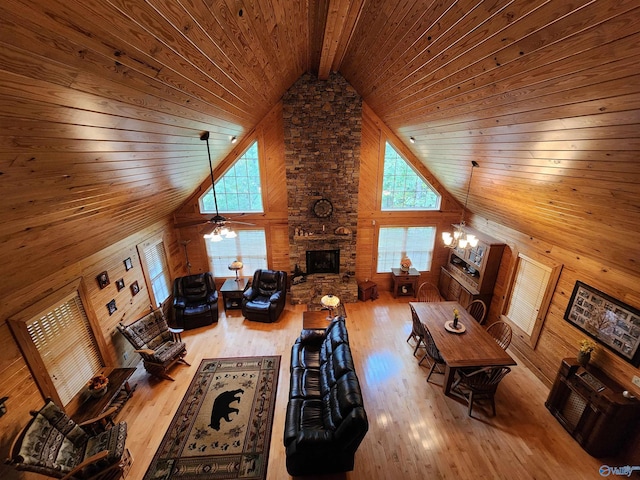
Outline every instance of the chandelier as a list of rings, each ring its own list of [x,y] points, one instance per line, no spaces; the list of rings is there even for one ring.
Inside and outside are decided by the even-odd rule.
[[[456,227],[453,233],[449,232],[442,232],[442,239],[445,246],[452,249],[459,248],[475,247],[478,243],[478,238],[471,234],[465,232],[464,228],[465,224],[464,220],[464,216],[467,205],[474,168],[478,167],[480,165],[475,161],[471,161],[472,168],[465,200],[460,222]]]

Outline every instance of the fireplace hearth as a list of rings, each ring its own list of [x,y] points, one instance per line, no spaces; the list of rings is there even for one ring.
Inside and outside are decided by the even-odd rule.
[[[306,266],[307,274],[340,274],[340,249],[333,249],[331,250],[306,250]]]

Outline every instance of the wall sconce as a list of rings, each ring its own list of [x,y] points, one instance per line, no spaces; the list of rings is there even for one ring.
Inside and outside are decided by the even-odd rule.
[[[0,398],[0,416],[3,416],[7,411],[7,409],[5,403],[7,399],[8,401],[8,397],[5,396],[5,397]]]

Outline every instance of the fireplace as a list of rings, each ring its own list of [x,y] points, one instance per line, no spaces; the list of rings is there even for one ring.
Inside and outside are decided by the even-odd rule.
[[[340,249],[335,249],[333,250],[306,250],[306,266],[307,274],[325,273],[340,274]]]

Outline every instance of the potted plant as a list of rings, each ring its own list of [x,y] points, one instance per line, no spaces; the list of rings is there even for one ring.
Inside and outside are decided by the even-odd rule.
[[[578,363],[579,363],[584,367],[589,363],[591,354],[594,350],[596,346],[595,342],[588,339],[584,339],[580,341],[580,346],[577,358]]]
[[[103,395],[106,393],[109,381],[109,380],[104,374],[99,374],[91,378],[91,379],[88,383],[88,390],[91,396],[98,397]]]

